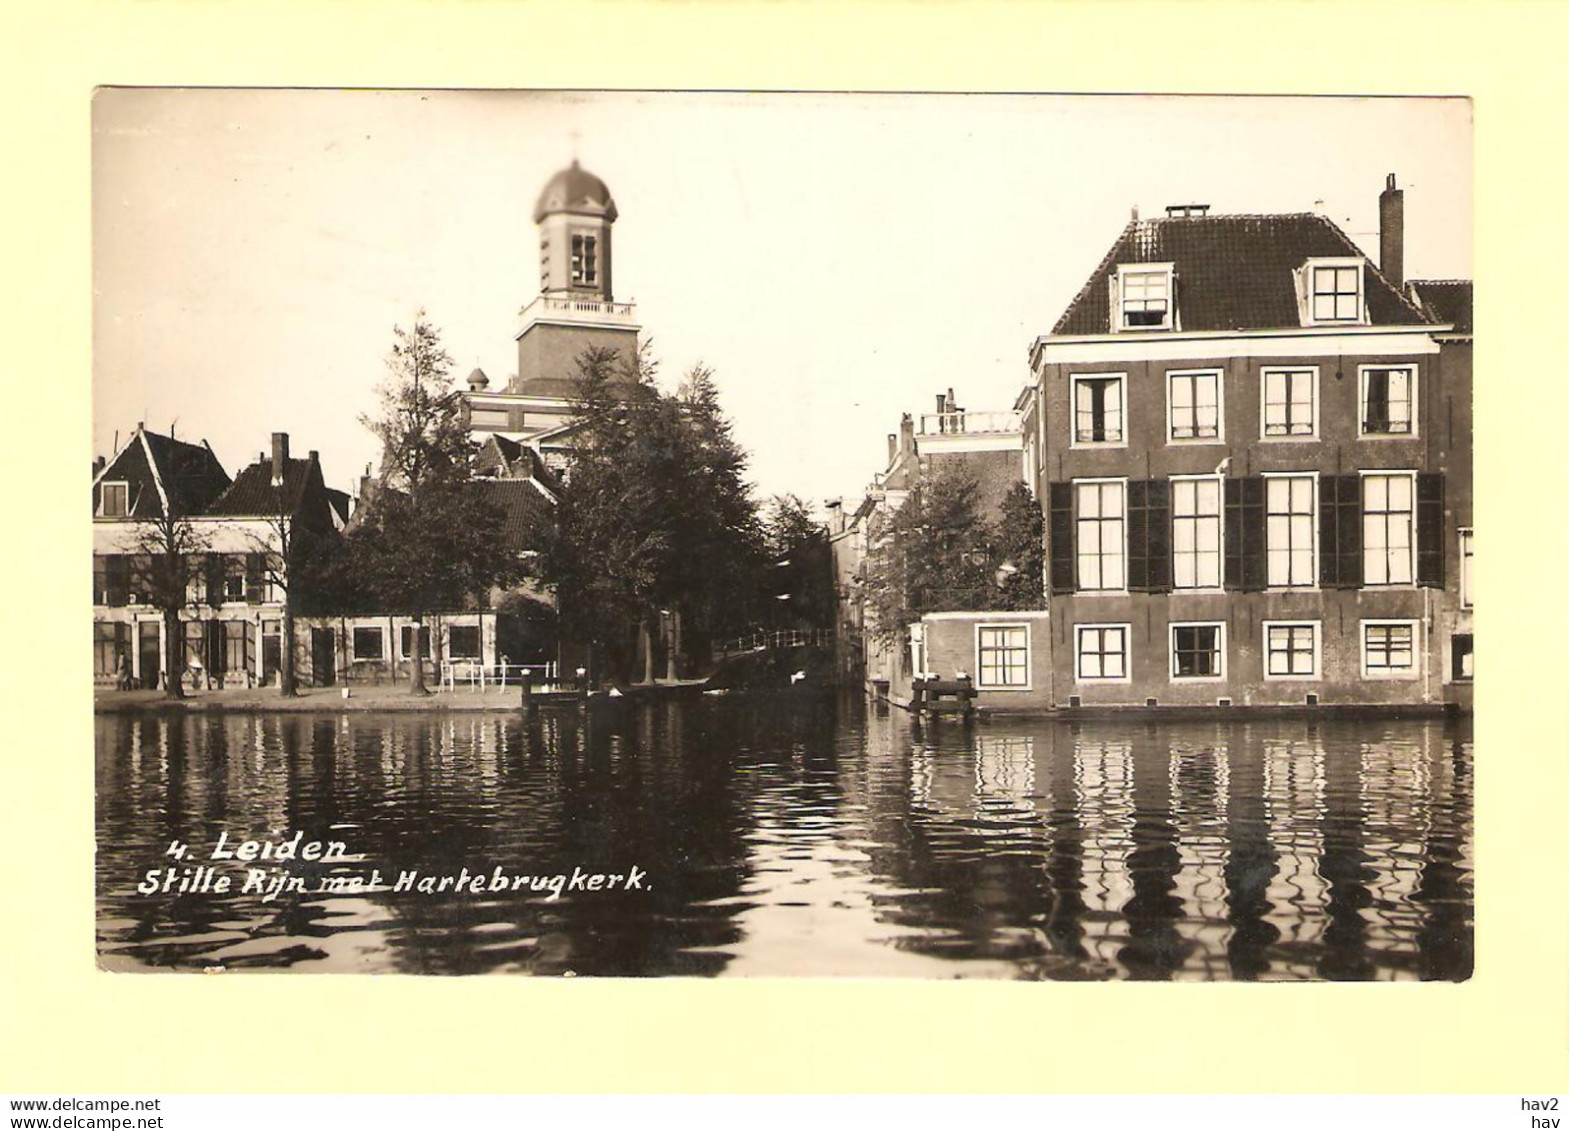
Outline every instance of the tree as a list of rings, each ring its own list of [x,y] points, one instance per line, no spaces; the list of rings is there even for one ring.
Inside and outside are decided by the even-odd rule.
[[[679,521],[678,542],[683,548],[681,568],[676,578],[676,602],[705,634],[736,631],[756,622],[757,579],[766,556],[765,533],[746,473],[750,457],[737,441],[721,407],[713,371],[699,363],[686,374],[676,395],[687,438],[686,483],[682,493],[687,503],[675,512]]]
[[[461,398],[450,386],[451,358],[441,346],[440,333],[421,310],[410,330],[394,327],[394,343],[387,360],[388,375],[380,390],[380,416],[360,418],[382,441],[381,477],[365,518],[350,542],[350,566],[381,608],[408,616],[415,622],[408,654],[411,662],[410,692],[425,694],[422,639],[428,614],[459,606],[511,580],[516,566],[501,537],[501,515],[473,488],[472,461],[474,453],[463,418]]]
[[[771,597],[794,624],[817,628],[832,627],[836,608],[831,557],[826,529],[813,515],[807,504],[794,494],[773,495],[763,523],[765,543],[771,570],[765,597]],[[788,595],[788,600],[780,599],[780,594]]]
[[[1040,505],[1026,485],[1021,482],[1014,485],[1002,501],[996,532],[994,548],[998,574],[998,608],[1010,610],[1028,610],[1044,608],[1043,557],[1043,520]]]
[[[700,366],[689,373],[675,396],[664,395],[653,384],[654,363],[646,348],[628,362],[609,349],[590,349],[580,356],[574,411],[579,427],[558,508],[531,533],[540,551],[533,563],[534,576],[557,593],[565,627],[603,648],[617,674],[627,674],[628,635],[635,630],[642,643],[643,679],[653,678],[652,642],[658,625],[670,623],[667,674],[672,674],[682,623],[694,624],[700,635],[722,629],[748,613],[762,545],[757,516],[745,479],[746,454],[734,440],[721,410],[711,373]]]
[[[975,510],[976,484],[972,474],[960,465],[941,470],[919,480],[898,509],[873,533],[868,563],[868,606],[874,635],[887,646],[898,647],[909,625],[928,612],[961,609],[989,609],[996,600],[991,561],[993,531]]]
[[[181,514],[171,496],[163,514],[139,522],[132,549],[137,590],[162,613],[164,656],[164,689],[166,699],[183,699],[182,628],[180,614],[192,601],[193,564],[209,550],[209,540],[188,518]]]

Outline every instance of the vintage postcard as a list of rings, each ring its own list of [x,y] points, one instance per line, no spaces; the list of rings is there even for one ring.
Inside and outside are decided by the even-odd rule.
[[[1473,972],[1472,116],[1467,99],[104,88],[93,101],[93,644],[98,964],[106,970],[696,977],[1255,981],[1465,981]]]

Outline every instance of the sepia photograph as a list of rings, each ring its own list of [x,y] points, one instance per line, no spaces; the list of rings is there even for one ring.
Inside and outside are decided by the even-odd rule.
[[[1468,98],[101,87],[92,99],[92,655],[98,967],[117,973],[165,972],[1246,982],[1465,982],[1474,968],[1472,103]]]

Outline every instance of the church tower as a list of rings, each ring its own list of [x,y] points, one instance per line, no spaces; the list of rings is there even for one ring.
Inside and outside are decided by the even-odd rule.
[[[589,347],[608,347],[620,353],[630,362],[636,355],[638,330],[631,304],[614,302],[612,286],[612,229],[619,213],[606,183],[574,162],[551,178],[539,196],[532,216],[538,228],[540,295],[523,310],[523,323],[518,334],[518,374],[513,393],[570,396],[570,383],[577,375],[577,358]]]
[[[550,465],[559,464],[571,443],[578,360],[586,350],[597,347],[615,350],[629,365],[637,355],[639,329],[632,304],[615,302],[612,287],[612,229],[619,213],[607,185],[574,161],[547,181],[531,215],[538,229],[539,293],[522,311],[517,334],[517,374],[503,389],[491,389],[490,378],[477,368],[469,377],[465,398],[469,430],[503,470],[518,462],[522,446],[531,448]]]

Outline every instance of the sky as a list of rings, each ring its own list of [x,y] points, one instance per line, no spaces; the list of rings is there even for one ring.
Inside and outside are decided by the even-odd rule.
[[[360,416],[373,410],[394,330],[424,308],[454,359],[454,383],[479,364],[500,388],[516,369],[517,313],[538,291],[534,202],[549,176],[575,158],[607,182],[620,213],[613,231],[615,299],[633,302],[668,386],[698,362],[712,368],[760,497],[790,491],[812,501],[855,495],[886,462],[886,434],[951,387],[966,409],[1007,409],[1028,379],[1027,348],[1052,325],[1127,223],[1132,209],[1158,217],[1169,203],[1208,202],[1214,212],[1324,211],[1377,261],[1377,197],[1391,171],[1405,190],[1407,278],[1472,277],[1471,103],[1461,99],[103,89],[93,104],[94,449],[109,456],[136,425],[208,442],[233,475],[284,430],[295,453],[319,449],[328,485],[347,489],[379,453]]]

